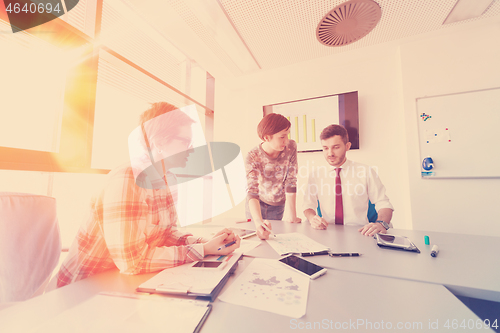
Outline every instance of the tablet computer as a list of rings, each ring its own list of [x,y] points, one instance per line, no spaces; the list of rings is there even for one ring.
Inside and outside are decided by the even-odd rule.
[[[391,248],[420,253],[419,249],[416,246],[410,239],[405,236],[396,235],[388,234],[376,234],[375,237],[377,241],[377,245],[380,247]]]

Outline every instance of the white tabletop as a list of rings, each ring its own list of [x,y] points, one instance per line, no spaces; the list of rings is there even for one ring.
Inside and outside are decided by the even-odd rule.
[[[485,325],[478,317],[450,293],[445,287],[437,285],[334,270],[328,270],[327,274],[310,282],[306,316],[297,319],[223,302],[217,299],[213,305],[213,309],[201,332],[294,332],[298,330],[317,331],[321,324],[321,330],[327,330],[350,331],[354,327],[360,331],[381,330],[396,329],[403,332],[433,332],[445,330],[445,325],[464,322]],[[65,310],[77,305],[102,291],[133,292],[137,286],[155,274],[148,274],[130,276],[119,274],[117,270],[110,270],[0,311],[0,333],[19,332],[30,332],[39,325],[54,318]],[[246,256],[241,262],[233,277],[229,279],[226,289],[253,259]],[[306,329],[315,325],[317,330]],[[483,327],[476,331],[487,332]]]
[[[312,229],[307,223],[295,225],[277,221],[272,224],[275,232],[301,232],[336,251],[362,252],[362,257],[334,258],[326,256],[307,257],[307,259],[330,268],[327,273],[310,283],[306,315],[298,319],[226,303],[217,299],[201,332],[247,332],[348,331],[355,330],[367,332],[373,330],[382,331],[393,330],[411,332],[433,332],[453,330],[453,325],[469,325],[465,331],[470,332],[476,331],[487,332],[484,323],[440,283],[451,282],[458,286],[477,291],[479,285],[485,285],[486,294],[499,289],[491,282],[489,277],[475,276],[462,266],[467,265],[473,269],[481,267],[480,263],[472,262],[462,241],[469,236],[434,233],[428,233],[432,242],[438,243],[442,249],[437,258],[432,258],[423,244],[423,232],[397,230],[398,234],[409,236],[421,250],[420,254],[380,249],[376,245],[374,239],[360,235],[354,227],[341,227],[331,226],[325,231]],[[28,332],[39,325],[102,291],[134,292],[136,287],[154,275],[154,273],[134,276],[119,274],[117,270],[110,270],[0,311],[0,332]],[[249,254],[261,257],[278,258],[277,254],[265,241]],[[485,251],[495,248],[487,237],[476,241]],[[240,274],[253,258],[244,257],[234,275]],[[455,269],[461,272],[462,277],[455,277]],[[251,227],[253,224],[237,224],[241,227]],[[225,288],[233,282],[236,277],[231,277]],[[460,256],[467,261],[460,262]],[[482,273],[490,271],[483,269]]]
[[[464,305],[444,287],[439,285],[334,270],[330,269],[326,274],[315,280],[311,280],[306,315],[299,319],[295,319],[249,308],[230,304],[217,300],[214,304],[214,309],[204,326],[202,332],[256,332],[339,331],[345,332],[358,330],[362,332],[395,330],[405,332],[431,332],[444,331],[446,323],[468,321],[484,326],[481,320]],[[250,258],[245,258],[238,269],[243,270]],[[489,332],[485,328],[476,331]],[[223,329],[220,323],[224,323]],[[434,325],[430,328],[430,322]]]
[[[307,258],[320,265],[346,271],[439,284],[445,286],[458,295],[472,297],[500,302],[500,271],[497,257],[500,252],[500,238],[496,237],[481,236],[434,232],[427,232],[397,229],[388,229],[391,234],[407,236],[420,249],[421,253],[417,253],[380,248],[376,244],[375,239],[360,234],[355,226],[343,226],[329,225],[326,230],[314,230],[307,221],[300,224],[293,224],[280,221],[272,221],[274,233],[281,233],[300,232],[330,248],[332,252],[358,252],[363,254],[359,257],[340,257],[316,256]],[[275,259],[279,257],[267,243],[263,242],[259,247],[248,254],[258,257],[269,257],[270,252]],[[439,245],[439,252],[436,258],[429,255],[433,244]],[[253,228],[253,222],[238,224],[242,227]],[[425,245],[424,239],[425,234],[429,236],[431,245]]]

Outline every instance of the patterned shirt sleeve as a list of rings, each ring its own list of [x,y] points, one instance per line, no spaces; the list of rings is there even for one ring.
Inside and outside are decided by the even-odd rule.
[[[259,184],[260,168],[261,162],[259,156],[252,149],[247,155],[245,160],[245,164],[247,183],[247,193],[248,199],[253,199],[251,198],[259,199]]]
[[[297,156],[297,145],[294,140],[290,140],[288,145],[290,154],[289,158],[289,162],[288,171],[285,183],[285,189],[286,193],[297,193],[297,173],[298,169]]]
[[[200,260],[204,257],[203,244],[186,245],[187,238],[190,234],[184,235],[175,229],[175,224],[177,217],[173,200],[170,192],[166,189],[167,195],[158,200],[146,200],[145,191],[136,185],[133,176],[130,172],[125,177],[124,181],[118,177],[110,181],[103,197],[102,205],[103,233],[111,257],[121,273],[130,274],[145,273],[179,265],[189,261]],[[170,223],[166,225],[156,221],[147,221],[149,213],[158,209],[160,218],[167,215]],[[158,205],[152,208],[148,205]]]
[[[198,244],[195,237],[180,232],[174,227],[177,220],[174,203],[172,196],[167,188],[157,190],[140,188],[136,185],[131,168],[114,171],[111,175],[105,188],[92,203],[89,217],[79,230],[66,258],[57,274],[57,286],[61,287],[106,270],[116,267],[124,274],[134,274],[152,272],[182,264],[186,262],[202,259],[204,255],[203,244]]]

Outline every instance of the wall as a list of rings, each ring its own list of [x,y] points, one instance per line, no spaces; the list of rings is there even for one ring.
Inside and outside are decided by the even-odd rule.
[[[240,145],[244,155],[261,140],[256,135],[256,127],[262,116],[262,106],[275,103],[352,91],[359,91],[360,145],[361,149],[348,152],[348,158],[377,167],[381,178],[387,189],[387,193],[395,208],[393,223],[399,228],[412,228],[411,218],[406,157],[406,149],[401,84],[400,59],[398,47],[385,45],[358,50],[332,57],[328,57],[250,75],[228,82],[217,82],[216,95],[215,137],[216,141],[230,141]],[[321,153],[299,154],[299,166],[327,165]],[[244,206],[242,202],[234,209],[223,215],[244,218]],[[305,185],[306,170],[300,170],[298,186]],[[298,207],[301,207],[302,197],[298,194]],[[302,209],[298,209],[299,215],[305,220]]]
[[[242,77],[231,81],[218,82],[216,93],[216,110],[215,133],[216,140],[236,142],[241,146],[244,154],[259,142],[255,129],[262,116],[262,105],[357,90],[360,97],[360,132],[361,150],[348,152],[349,158],[378,167],[380,175],[396,210],[393,221],[398,228],[485,235],[500,236],[500,228],[495,208],[500,199],[500,179],[421,179],[415,99],[419,97],[482,89],[500,86],[500,44],[495,42],[500,39],[500,22],[496,19],[450,27],[434,32],[394,42],[280,68]],[[318,165],[325,162],[320,153],[299,154],[299,165]],[[240,218],[244,216],[244,206],[240,203],[236,208],[224,215]],[[464,151],[464,163],[481,163],[474,160],[474,151]],[[299,188],[305,180],[299,177]]]
[[[494,22],[467,30],[456,32],[402,45],[401,52],[402,77],[404,94],[404,111],[408,159],[408,168],[414,229],[423,230],[444,231],[460,233],[500,236],[500,225],[497,214],[498,210],[497,206],[500,201],[500,179],[420,179],[420,167],[417,124],[416,98],[444,94],[496,87],[500,87],[500,27],[500,23]],[[474,151],[463,151],[463,163],[482,163],[474,159]],[[472,109],[471,126],[474,126]],[[492,155],[500,153],[491,151]]]

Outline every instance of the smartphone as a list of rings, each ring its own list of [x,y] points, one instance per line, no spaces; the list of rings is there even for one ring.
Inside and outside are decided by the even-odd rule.
[[[307,276],[311,279],[315,279],[320,276],[325,274],[327,271],[327,269],[323,267],[317,265],[302,258],[292,254],[285,257],[279,260],[282,263],[300,273]]]

